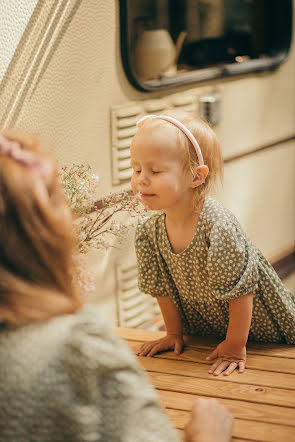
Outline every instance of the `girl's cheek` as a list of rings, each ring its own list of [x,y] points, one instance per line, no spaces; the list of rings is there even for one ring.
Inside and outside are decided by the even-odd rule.
[[[135,179],[134,175],[132,175],[131,182],[131,186],[134,193],[138,192],[137,191],[137,187],[136,178]]]

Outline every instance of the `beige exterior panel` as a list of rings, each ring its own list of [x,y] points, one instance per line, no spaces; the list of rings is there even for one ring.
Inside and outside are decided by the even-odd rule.
[[[250,238],[263,252],[267,257],[271,257],[275,251],[286,249],[295,243],[295,141],[289,142],[229,163],[225,166],[224,181],[223,189],[220,189],[217,196],[237,217]]]
[[[225,158],[259,148],[295,136],[295,35],[294,31],[290,55],[276,71],[229,78],[152,93],[139,92],[130,85],[123,70],[120,54],[119,29],[119,1],[101,0],[4,0],[0,5],[1,28],[0,39],[0,127],[15,127],[37,134],[52,150],[60,162],[68,164],[79,162],[89,163],[100,177],[101,192],[106,193],[119,187],[112,184],[114,174],[112,170],[114,130],[113,110],[119,108],[123,111],[132,105],[146,112],[164,102],[168,104],[180,100],[185,107],[185,96],[193,97],[195,101],[188,105],[197,110],[199,96],[217,89],[221,97],[221,120],[216,129]],[[248,234],[267,256],[294,245],[295,222],[294,173],[295,168],[294,141],[278,146],[227,164],[225,168],[225,181],[223,190],[219,190],[219,197],[237,216]],[[135,260],[131,237],[123,252],[117,251],[94,253],[89,262],[97,277],[98,287],[104,287],[103,291],[97,290],[96,299],[105,306],[106,310],[116,317],[116,298],[120,286],[117,275],[119,270],[124,273],[125,265],[134,266]],[[125,168],[128,160],[125,149],[120,159]]]

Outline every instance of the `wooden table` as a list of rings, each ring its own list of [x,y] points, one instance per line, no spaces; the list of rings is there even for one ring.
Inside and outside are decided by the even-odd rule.
[[[193,401],[199,397],[215,397],[230,410],[235,417],[233,436],[233,441],[258,441],[295,442],[295,346],[249,343],[247,355],[247,369],[242,375],[236,371],[228,377],[221,375],[216,377],[208,374],[209,363],[205,359],[218,343],[215,339],[197,338],[185,338],[186,347],[183,353],[177,357],[173,352],[165,352],[152,358],[144,357],[138,357],[139,362],[146,369],[153,384],[157,390],[161,400],[167,412],[175,426],[183,436],[183,430],[188,420]],[[118,328],[116,333],[125,340],[134,352],[138,350],[143,341],[158,339],[166,334],[162,332],[158,332],[124,328]]]

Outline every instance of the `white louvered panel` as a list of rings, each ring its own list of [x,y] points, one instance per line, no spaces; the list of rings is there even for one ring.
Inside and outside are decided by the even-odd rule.
[[[181,110],[182,110],[189,112],[195,112],[195,106],[193,104],[189,104],[191,105],[181,106]]]
[[[120,161],[126,159],[127,157],[130,161],[130,148],[128,147],[129,148],[119,150],[118,153],[118,157]]]
[[[122,284],[122,292],[128,292],[136,287],[137,287],[137,274],[130,278],[126,281],[123,281]]]
[[[120,164],[120,169],[125,170],[130,167],[130,154],[128,158],[122,159],[122,158],[119,154]]]
[[[129,320],[128,325],[129,328],[147,328],[146,325],[147,324],[150,322],[150,317],[148,313],[146,313],[143,315],[137,316],[132,319]]]
[[[127,301],[121,300],[121,314],[122,326],[129,327],[134,327],[134,322],[137,321],[141,324],[145,324],[145,328],[152,327],[153,323],[161,314],[159,308],[155,299],[149,295],[143,294],[138,290],[137,296],[132,298]]]
[[[137,266],[133,264],[133,265],[124,268],[123,282],[127,281],[131,279],[133,279],[137,277]]]
[[[117,298],[118,324],[119,326],[128,327],[153,328],[153,322],[161,316],[160,310],[156,300],[151,296],[143,293],[138,289],[137,276],[137,266],[136,263],[132,266],[125,267],[123,266],[117,267],[117,285],[118,289]]]
[[[119,170],[118,175],[120,182],[126,182],[128,179],[128,183],[129,182],[132,176],[132,170],[129,166],[128,169],[123,170]]]
[[[142,302],[138,303],[138,296],[140,292],[138,290],[138,292],[137,296],[130,298],[129,299],[124,301],[124,305],[123,306],[126,313],[126,318],[133,314],[133,310],[137,310],[140,308],[144,308],[144,309],[150,306],[150,295],[145,295],[147,296],[142,295],[141,297],[141,301]]]
[[[129,149],[131,144],[132,138],[126,138],[122,140],[118,140],[117,147],[119,150],[120,151],[121,151],[127,148]]]
[[[177,94],[172,97],[171,101],[174,107],[181,108],[182,108],[188,105],[192,105],[196,108],[194,109],[197,110],[197,103],[196,96],[193,94],[187,94],[181,93],[183,94]]]
[[[134,117],[138,116],[138,115],[141,111],[140,102],[139,104],[135,103],[131,103],[133,104],[128,104],[120,106],[116,106],[116,112],[117,118],[121,119],[130,117],[134,116]]]
[[[170,105],[168,100],[166,99],[164,100],[153,100],[143,103],[144,113],[147,114],[159,114],[169,109]]]
[[[197,106],[198,102],[196,93],[177,93],[163,99],[150,100],[136,103],[131,103],[120,106],[114,106],[112,109],[112,166],[113,186],[126,184],[126,188],[131,186],[129,185],[132,174],[132,170],[130,164],[130,147],[132,139],[137,130],[136,123],[141,116],[148,114],[159,114],[163,113],[169,109],[174,108],[180,109],[188,111],[197,112]]]
[[[136,126],[137,119],[137,115],[129,118],[127,117],[119,119],[117,125],[118,129],[126,128],[134,126]]]
[[[146,299],[141,299],[140,303],[131,302],[133,303],[125,303],[124,306],[124,311],[125,321],[127,322],[136,317],[138,317],[142,315],[146,316],[146,312],[149,312],[149,318],[153,316],[149,308],[150,306],[150,302]]]
[[[136,283],[136,287],[132,287],[128,290],[124,292],[122,292],[121,296],[121,300],[124,302],[129,300],[130,299],[135,297],[136,298],[138,297],[138,293],[139,291]]]
[[[136,122],[143,113],[141,105],[138,105],[133,103],[126,106],[118,106],[112,110],[112,171],[113,185],[119,185],[130,181],[132,175],[132,171],[130,165],[130,147],[131,141],[137,129],[136,126]]]
[[[118,127],[118,136],[119,140],[129,138],[134,136],[137,130],[137,128],[135,124],[131,125],[133,126],[121,128]]]

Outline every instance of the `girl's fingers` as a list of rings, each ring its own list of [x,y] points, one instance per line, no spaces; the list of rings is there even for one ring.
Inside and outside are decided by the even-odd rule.
[[[151,357],[162,350],[160,345],[158,344],[154,346],[147,355],[149,357]]]
[[[137,354],[139,356],[145,355],[144,354],[145,350],[145,346],[143,344],[138,351]]]
[[[176,354],[180,354],[182,350],[183,346],[184,345],[180,342],[176,342],[174,349],[174,350]]]
[[[241,373],[245,371],[245,361],[241,361],[238,363],[239,369],[239,373]]]
[[[153,342],[148,342],[143,344],[140,348],[137,354],[139,356],[145,356],[150,351],[153,346],[157,344],[158,343],[151,341]]]
[[[137,353],[137,356],[152,356],[157,353],[161,351],[164,351],[170,349],[174,349],[174,350],[176,354],[180,354],[182,350],[183,346],[183,344],[179,341],[178,341],[174,344],[175,343],[170,343],[164,340],[156,340],[158,341],[153,341],[144,343],[140,348]]]
[[[223,372],[230,364],[230,362],[228,361],[221,361],[217,368],[215,369],[213,374],[216,376],[217,376]]]
[[[235,362],[231,362],[227,369],[226,370],[223,374],[223,375],[227,376],[231,374],[236,368],[238,365],[239,364]]]
[[[144,348],[146,349],[142,349],[138,354],[138,356],[144,356],[149,352],[149,348]]]
[[[219,359],[217,361],[210,366],[208,373],[212,374],[217,367],[219,366],[222,361],[223,360]]]

